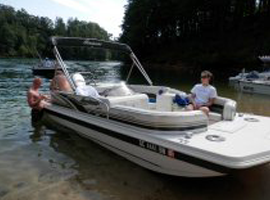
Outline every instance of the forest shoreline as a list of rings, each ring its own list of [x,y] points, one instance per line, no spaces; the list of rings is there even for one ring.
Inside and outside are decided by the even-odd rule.
[[[203,70],[218,71],[225,74],[233,74],[240,73],[244,67],[246,69],[249,71],[255,70],[262,71],[264,67],[260,64],[256,63],[257,64],[251,63],[250,63],[246,65],[233,64],[226,67],[224,64],[222,68],[220,65],[222,63],[213,63],[210,65],[204,64],[206,65],[200,65],[192,63],[189,63],[181,61],[175,61],[169,60],[166,62],[158,62],[146,61],[142,61],[142,65],[144,66],[146,70],[154,71],[158,70],[159,71],[165,71],[181,73],[198,73],[202,71]],[[39,61],[39,58],[27,57],[22,57],[2,56],[0,54],[0,59],[9,59],[13,60],[24,59],[29,59]],[[113,60],[111,61],[115,61],[117,60]],[[100,61],[102,62],[106,61],[104,60],[105,61]]]

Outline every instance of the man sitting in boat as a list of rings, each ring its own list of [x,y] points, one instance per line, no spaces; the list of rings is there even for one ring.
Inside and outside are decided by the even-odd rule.
[[[86,83],[84,77],[79,73],[75,73],[72,77],[75,85],[76,87],[75,92],[77,95],[86,96],[95,97],[95,98],[99,97],[99,94],[95,88],[89,85],[86,85]]]
[[[209,84],[213,76],[211,72],[207,71],[203,71],[201,74],[201,84],[197,84],[192,88],[191,93],[191,98],[190,98],[192,103],[186,108],[189,110],[198,110],[198,109],[202,111],[207,115],[209,115],[209,107],[213,104],[216,97],[217,97],[217,93],[216,88]]]
[[[62,70],[57,70],[57,71],[54,77],[51,82],[50,89],[53,91],[58,91],[71,92],[73,91],[70,85],[70,84],[67,79]]]

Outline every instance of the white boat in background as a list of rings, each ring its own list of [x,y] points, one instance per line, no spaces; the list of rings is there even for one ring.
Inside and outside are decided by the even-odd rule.
[[[262,62],[266,64],[270,64],[270,56],[259,56],[259,58]]]
[[[247,78],[245,77],[250,73],[246,73],[244,68],[242,71],[242,72],[235,76],[231,77],[229,77],[229,83],[232,85],[238,84],[240,80],[245,79],[243,78]]]
[[[211,109],[209,118],[202,112],[198,110],[192,111],[186,111],[184,106],[178,102],[176,97],[187,98],[186,93],[166,86],[154,86],[151,80],[130,47],[124,44],[88,38],[76,38],[52,37],[52,42],[56,59],[63,70],[75,92],[52,92],[52,104],[44,109],[44,118],[61,125],[88,139],[93,141],[123,157],[141,166],[153,171],[169,175],[191,177],[209,177],[226,175],[239,170],[250,168],[265,164],[270,162],[270,117],[236,113],[236,101],[226,98],[218,97]],[[87,47],[94,48],[114,49],[127,53],[130,57],[133,63],[130,69],[126,83],[94,84],[90,87],[95,87],[100,96],[88,96],[75,94],[77,88],[83,86],[86,90],[89,85],[85,83],[94,81],[85,80],[83,73],[77,72],[70,74],[58,50],[57,46]],[[128,84],[128,80],[135,66],[142,74],[150,85],[136,85]],[[80,81],[78,85],[78,77]]]
[[[255,70],[250,72],[246,72],[245,68],[244,70],[243,68],[242,72],[235,76],[231,77],[229,77],[229,81],[230,85],[237,86],[241,82],[239,81],[243,81],[248,80],[246,81],[261,80],[267,79],[270,75],[270,69],[266,70],[262,72],[255,71]],[[270,56],[260,56],[258,57],[267,67],[267,64],[270,64]]]
[[[270,75],[267,79],[261,80],[263,79],[255,80],[251,80],[253,81],[247,80],[241,80],[239,83],[240,90],[244,92],[258,94],[270,95]]]
[[[245,69],[243,69],[242,72],[237,75],[233,77],[230,77],[229,79],[229,83],[232,85],[236,85],[237,87],[240,82],[241,81],[245,81],[245,80],[249,81],[258,80],[264,80],[268,78],[269,76],[270,78],[270,71],[268,70],[264,70],[266,71],[260,72],[260,73],[256,71],[246,72],[245,73]]]

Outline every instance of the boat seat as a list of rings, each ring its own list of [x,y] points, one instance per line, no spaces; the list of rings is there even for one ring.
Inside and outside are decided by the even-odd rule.
[[[145,94],[132,94],[134,95],[124,96],[111,96],[104,98],[106,97],[100,97],[100,99],[104,101],[112,107],[117,105],[121,105],[133,107],[145,109],[148,109],[148,103],[149,99],[147,95]]]
[[[177,132],[182,130],[183,131],[192,130],[192,132],[199,132],[206,131],[208,123],[208,118],[202,112],[197,110],[188,112],[166,112],[154,110],[149,110],[120,105],[117,105],[110,109],[110,116],[123,120],[127,122],[132,122],[133,124],[137,124],[153,128],[170,128],[168,129],[177,128]],[[163,133],[166,134],[166,132]]]
[[[172,111],[173,107],[172,108],[173,103],[173,99],[175,96],[175,94],[169,93],[164,93],[160,95],[157,95],[156,104],[156,109],[159,111]]]
[[[215,100],[214,105],[209,109],[211,110],[222,115],[222,119],[225,120],[229,120],[229,121],[233,120],[236,114],[236,111],[237,103],[233,100],[221,97],[217,97]]]
[[[224,120],[233,120],[235,116],[236,110],[236,102],[230,99],[219,97],[217,97],[215,101],[213,106],[210,107],[211,113],[213,113],[211,117],[215,120],[219,121],[220,119],[221,121],[220,117]],[[163,93],[165,94],[157,95],[157,100],[156,109],[159,111],[172,111],[176,110],[173,105],[173,100],[175,96],[175,94],[171,93]]]
[[[89,85],[86,85],[86,82],[83,76],[79,73],[76,73],[72,75],[72,77],[75,87],[76,85],[75,93],[78,95],[82,96],[99,97],[99,95],[96,89],[93,87]]]
[[[218,113],[212,112],[210,112],[209,115],[209,120],[215,122],[217,122],[222,120],[222,115]]]
[[[76,87],[82,86],[86,86],[86,82],[83,76],[79,73],[76,73],[72,75],[72,79]]]
[[[174,93],[172,93],[166,92],[162,94],[158,94],[156,100],[156,109],[159,111],[170,111],[168,112],[175,111],[183,111],[183,108],[179,107],[175,104],[173,103],[176,94]],[[185,92],[180,94],[182,96],[186,96]],[[180,93],[176,93],[178,94]]]

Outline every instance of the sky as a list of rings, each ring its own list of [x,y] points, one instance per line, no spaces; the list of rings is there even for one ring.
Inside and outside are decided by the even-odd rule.
[[[62,17],[66,22],[69,17],[76,17],[80,20],[95,22],[99,24],[103,28],[110,33],[113,34],[113,37],[118,37],[121,32],[120,26],[122,22],[124,14],[124,7],[127,3],[127,0],[0,0],[0,4],[9,5],[13,7],[17,10],[23,8],[30,14],[40,16],[46,16],[54,21],[56,17]]]

